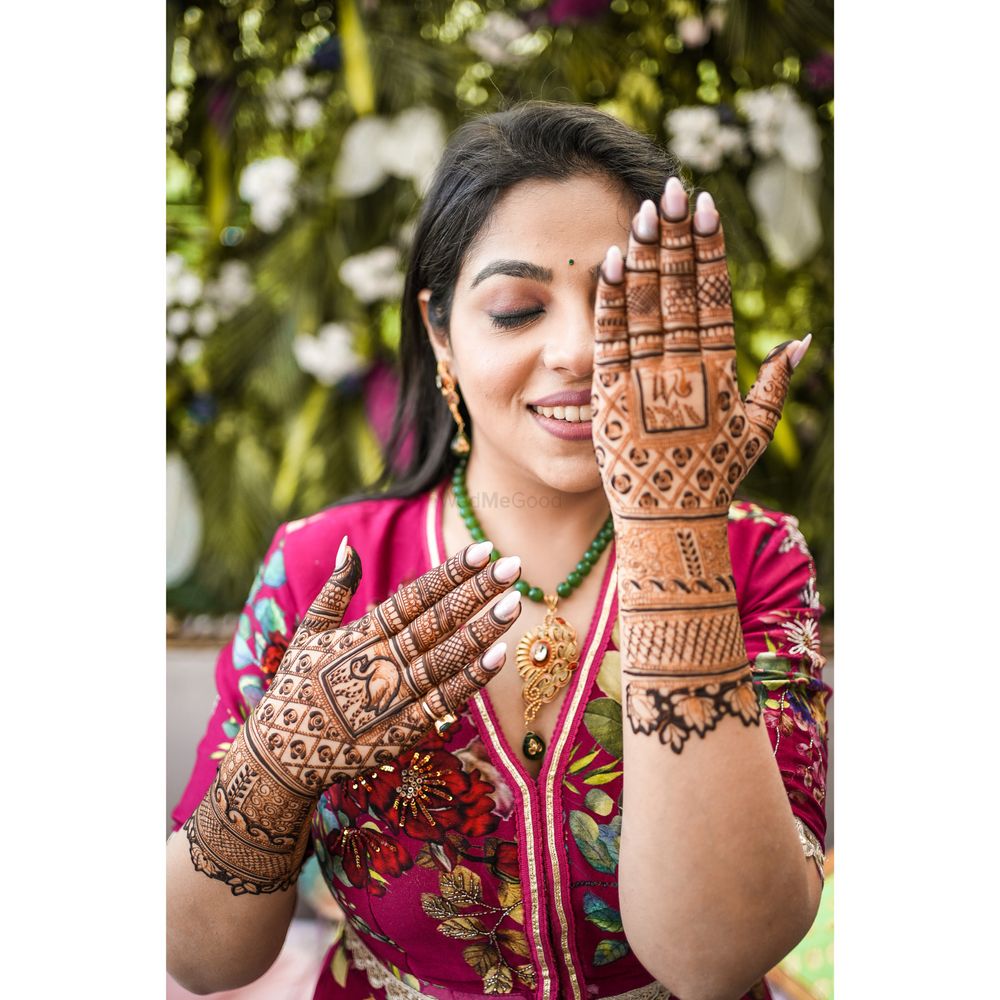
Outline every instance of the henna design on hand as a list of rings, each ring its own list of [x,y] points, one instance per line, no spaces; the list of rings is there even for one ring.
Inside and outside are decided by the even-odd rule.
[[[481,657],[514,621],[500,619],[493,608],[478,614],[516,579],[498,580],[493,562],[482,568],[470,561],[467,548],[398,591],[358,620],[342,626],[341,620],[361,577],[360,559],[350,549],[345,567],[334,572],[303,618],[267,691],[223,758],[215,783],[185,827],[195,868],[230,885],[234,894],[270,892],[289,887],[297,877],[308,839],[308,821],[319,795],[334,782],[393,761],[445,714],[459,715],[467,700],[497,674],[504,660],[487,669]]]
[[[615,522],[623,665],[628,678],[627,712],[634,732],[656,733],[678,753],[692,732],[704,736],[725,713],[751,725],[761,714],[751,687],[728,550],[727,515],[735,490],[771,441],[793,371],[785,345],[768,356],[744,402],[738,389],[730,286],[722,227],[707,236],[696,231],[689,213],[677,221],[661,217],[658,242],[644,242],[631,230],[622,282],[611,283],[602,272],[597,292],[594,378],[592,386],[593,430],[596,456]]]

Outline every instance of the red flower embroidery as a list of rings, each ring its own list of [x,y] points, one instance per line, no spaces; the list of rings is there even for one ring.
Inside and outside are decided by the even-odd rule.
[[[289,644],[287,637],[276,631],[272,631],[268,639],[269,644],[262,653],[260,665],[262,670],[265,674],[274,675],[281,663]]]
[[[464,772],[458,757],[441,749],[426,749],[426,745],[404,754],[398,759],[394,772],[380,775],[368,797],[369,805],[378,811],[393,828],[405,833],[414,839],[445,844],[448,832],[467,837],[479,837],[496,830],[499,820],[493,813],[493,786],[482,779],[478,771]]]
[[[385,892],[385,880],[390,877],[397,877],[412,866],[412,859],[405,847],[393,838],[377,830],[361,826],[351,826],[335,831],[327,840],[328,851],[341,857],[345,873],[353,886],[366,889],[371,895],[382,896]]]

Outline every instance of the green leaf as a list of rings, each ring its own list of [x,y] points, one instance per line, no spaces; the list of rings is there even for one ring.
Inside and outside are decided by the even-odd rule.
[[[587,891],[584,898],[583,907],[586,919],[605,931],[615,933],[624,932],[619,911],[610,906],[591,891]]]
[[[578,760],[572,762],[567,769],[567,773],[574,774],[581,770],[591,763],[600,751],[596,749]]]
[[[623,755],[622,706],[609,697],[594,700],[587,705],[584,715],[584,723],[594,740],[610,754],[617,759],[621,759]]]
[[[609,964],[623,957],[629,953],[629,947],[627,943],[623,941],[617,941],[606,939],[599,942],[595,950],[593,962],[594,966],[601,966]]]
[[[592,788],[587,793],[585,799],[586,806],[592,811],[602,816],[608,816],[614,807],[614,803],[610,796],[600,788]]]
[[[273,598],[268,597],[257,601],[254,607],[254,614],[265,635],[269,637],[274,631],[283,635],[287,634],[287,626],[283,610]]]
[[[623,770],[610,772],[600,773],[596,772],[584,778],[585,783],[591,785],[599,785],[609,783],[615,780],[623,774]]]
[[[600,828],[594,819],[582,811],[574,810],[570,814],[569,825],[578,847],[586,860],[595,870],[605,873],[615,873],[618,857],[612,858],[605,840],[601,838]]]

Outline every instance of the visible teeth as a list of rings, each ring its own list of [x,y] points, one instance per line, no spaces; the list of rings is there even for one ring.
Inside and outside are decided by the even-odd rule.
[[[549,418],[563,420],[567,422],[584,422],[592,420],[592,408],[588,405],[582,406],[558,406],[554,407],[534,406],[533,409],[540,414]]]

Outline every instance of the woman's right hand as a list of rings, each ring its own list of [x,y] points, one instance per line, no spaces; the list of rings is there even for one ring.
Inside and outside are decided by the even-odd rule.
[[[344,540],[340,549],[343,561],[316,598],[296,632],[271,685],[247,723],[248,737],[288,781],[306,794],[318,796],[339,777],[353,777],[362,771],[391,761],[426,733],[433,724],[455,719],[469,699],[499,671],[505,660],[505,645],[492,646],[520,614],[519,593],[513,592],[484,614],[478,614],[520,576],[520,560],[513,556],[489,563],[490,542],[473,544],[401,589],[360,618],[343,626],[342,616],[361,579],[360,559]]]
[[[221,760],[215,782],[186,825],[193,868],[228,885],[234,895],[269,893],[288,888],[297,878],[309,834],[309,819],[319,796],[335,781],[388,763],[421,738],[434,723],[453,721],[468,699],[497,674],[505,660],[505,645],[496,641],[520,615],[520,594],[514,592],[480,615],[488,603],[518,579],[521,563],[514,556],[489,563],[490,543],[473,544],[403,588],[357,620],[342,626],[343,614],[361,579],[361,562],[344,538],[334,571],[299,626],[269,688]]]

